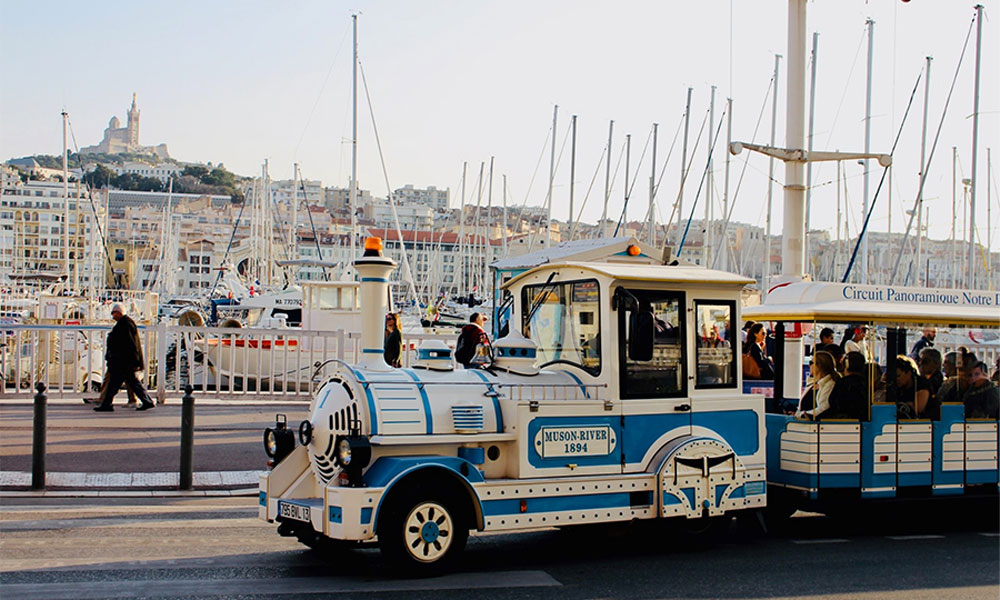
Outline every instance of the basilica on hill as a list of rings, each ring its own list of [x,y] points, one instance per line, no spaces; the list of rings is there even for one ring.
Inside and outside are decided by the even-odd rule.
[[[166,144],[159,144],[155,146],[142,146],[139,142],[139,132],[140,112],[137,106],[136,94],[133,93],[132,103],[127,115],[127,125],[123,128],[117,116],[112,116],[107,127],[104,131],[103,139],[99,144],[82,148],[79,154],[88,154],[103,153],[114,154],[123,153],[156,155],[164,159],[169,158]]]

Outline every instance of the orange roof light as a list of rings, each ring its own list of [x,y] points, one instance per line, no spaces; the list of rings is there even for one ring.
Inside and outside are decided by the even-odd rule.
[[[364,256],[382,256],[383,244],[382,239],[378,237],[367,237],[364,246]]]
[[[641,252],[640,248],[633,244],[628,246],[626,251],[629,256],[639,256]]]

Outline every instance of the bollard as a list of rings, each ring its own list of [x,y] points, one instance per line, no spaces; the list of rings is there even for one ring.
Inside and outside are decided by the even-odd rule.
[[[191,490],[193,486],[193,447],[194,425],[194,398],[192,394],[193,388],[189,383],[185,388],[185,394],[182,399],[180,473],[180,490]]]
[[[33,438],[32,445],[32,476],[31,489],[36,490],[43,490],[45,486],[46,418],[47,404],[46,387],[44,383],[38,382],[36,386],[37,393],[34,398]]]

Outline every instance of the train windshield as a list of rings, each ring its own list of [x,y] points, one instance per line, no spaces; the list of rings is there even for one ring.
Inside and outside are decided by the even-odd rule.
[[[537,344],[537,355],[539,364],[565,363],[577,366],[594,375],[601,372],[600,325],[600,290],[596,279],[572,282],[558,282],[526,287],[522,289],[522,332]]]

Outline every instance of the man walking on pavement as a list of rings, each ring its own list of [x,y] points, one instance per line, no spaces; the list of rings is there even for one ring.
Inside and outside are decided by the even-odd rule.
[[[151,409],[155,406],[141,383],[136,377],[136,373],[144,368],[144,360],[140,341],[136,324],[131,318],[125,315],[120,304],[115,303],[112,307],[111,314],[116,323],[108,335],[106,344],[107,386],[100,403],[94,410],[100,412],[110,412],[114,410],[112,405],[113,399],[123,383],[140,399],[141,403],[137,410],[141,411]]]

